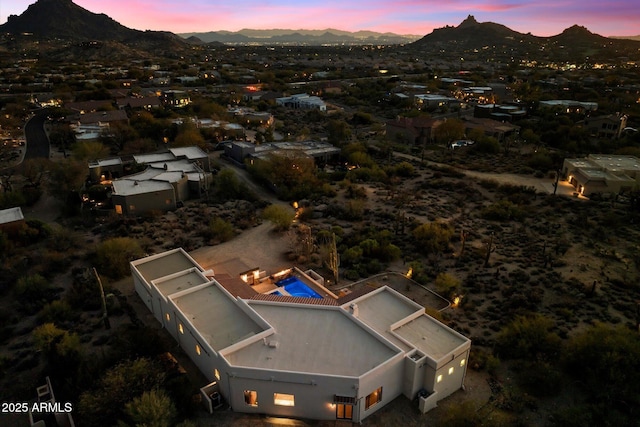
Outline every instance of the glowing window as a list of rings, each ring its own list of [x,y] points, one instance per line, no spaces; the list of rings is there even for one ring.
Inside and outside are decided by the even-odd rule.
[[[251,390],[245,390],[244,393],[244,400],[247,405],[252,406],[258,406],[257,395],[257,391]]]
[[[182,334],[184,334],[183,325],[180,323],[178,326],[179,332]]]
[[[460,367],[461,367],[465,366],[466,360],[467,359],[462,359],[460,362]]]
[[[365,404],[365,409],[369,409],[372,406],[380,402],[382,398],[382,387],[380,387],[367,396],[366,395]]]
[[[170,321],[171,320],[169,312],[168,314],[167,312],[165,316],[167,321]]]
[[[442,375],[438,375],[437,378],[437,383],[440,383],[442,381],[443,377]]]
[[[450,367],[448,371],[448,374],[451,375],[454,373],[454,367]]]
[[[295,406],[294,399],[294,395],[279,393],[274,393],[274,403],[275,405],[286,406]]]
[[[216,369],[214,369],[214,374],[215,378],[219,381],[220,379],[220,374],[218,370]]]
[[[196,343],[195,350],[196,348],[196,352],[199,356],[201,353],[201,349],[199,345],[197,344]]]

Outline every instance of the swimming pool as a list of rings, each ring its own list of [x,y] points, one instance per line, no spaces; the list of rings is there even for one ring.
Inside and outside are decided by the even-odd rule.
[[[289,295],[297,297],[317,298],[319,299],[323,297],[316,292],[303,282],[299,278],[295,276],[291,276],[287,278],[282,280],[281,280],[276,283],[279,287],[283,287],[284,289]]]

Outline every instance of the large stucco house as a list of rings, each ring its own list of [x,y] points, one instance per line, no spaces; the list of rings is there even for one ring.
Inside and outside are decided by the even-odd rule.
[[[585,158],[566,158],[563,163],[562,174],[570,184],[574,186],[579,194],[587,196],[597,193],[610,195],[640,189],[640,161],[636,156],[592,154]]]
[[[281,280],[275,282],[276,289],[262,294],[237,277],[206,271],[181,248],[135,260],[130,264],[136,291],[152,313],[211,383],[202,389],[219,404],[221,397],[234,411],[288,417],[328,420],[345,419],[358,423],[401,395],[416,400],[423,413],[434,407],[438,401],[463,387],[471,341],[425,313],[425,308],[386,286],[363,293],[355,292],[339,297],[324,287],[318,275],[293,268],[287,272],[287,280],[300,281],[313,290],[314,297],[294,296]],[[249,282],[255,284],[258,279],[249,272]]]

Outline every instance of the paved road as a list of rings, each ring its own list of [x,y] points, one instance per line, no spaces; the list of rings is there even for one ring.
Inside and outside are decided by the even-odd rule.
[[[25,126],[26,149],[25,151],[24,160],[39,158],[50,158],[50,145],[48,137],[44,129],[44,124],[47,119],[47,113],[44,111],[38,113],[28,120]]]

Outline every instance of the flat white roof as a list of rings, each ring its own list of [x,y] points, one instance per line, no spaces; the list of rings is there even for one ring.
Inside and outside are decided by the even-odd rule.
[[[194,268],[201,270],[201,268],[182,248],[169,251],[143,258],[132,262],[133,267],[137,270],[149,284],[154,280],[180,272]]]
[[[20,221],[24,219],[24,217],[20,207],[11,208],[0,210],[0,224],[7,224],[13,222]]]
[[[400,298],[398,294],[390,292],[387,288],[381,288],[380,290],[369,293],[347,304],[342,308],[347,308],[350,304],[357,304],[358,318],[381,334],[406,352],[412,348],[391,333],[390,326],[408,317],[424,310],[425,309],[407,299]]]
[[[176,157],[185,157],[188,159],[197,159],[207,157],[207,154],[200,148],[196,146],[192,146],[188,147],[184,147],[170,148],[169,151]]]
[[[457,333],[426,314],[425,314],[410,321],[394,330],[395,333],[412,344],[423,353],[436,361],[449,354],[469,341],[468,339]]]
[[[231,365],[250,367],[271,370],[300,372],[355,377],[360,376],[401,352],[368,330],[356,321],[346,312],[338,307],[278,303],[258,301],[250,301],[250,307],[275,328],[275,333],[266,338],[258,341],[225,355]]]
[[[125,196],[148,193],[157,191],[170,190],[174,190],[171,184],[163,181],[143,180],[134,180],[124,179],[122,180],[118,180],[112,181],[113,191],[114,189],[114,195],[120,195]]]
[[[170,297],[183,314],[193,325],[198,332],[210,345],[215,351],[219,351],[261,332],[266,329],[262,327],[244,311],[240,307],[234,298],[229,296],[217,282],[212,281],[210,285],[179,296]]]
[[[210,281],[207,277],[203,275],[201,271],[195,268],[192,268],[176,274],[156,280],[154,283],[160,292],[166,297],[175,293],[206,283]]]
[[[164,153],[154,153],[135,155],[133,157],[136,162],[142,164],[160,162],[176,160],[174,156],[171,152],[166,152]]]

